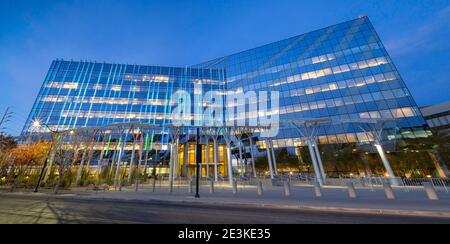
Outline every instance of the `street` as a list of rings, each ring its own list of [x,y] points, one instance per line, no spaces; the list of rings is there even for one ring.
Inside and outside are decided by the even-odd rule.
[[[66,198],[62,197],[57,198],[45,196],[9,195],[4,194],[0,199],[0,224],[86,224],[90,223],[109,224],[412,224],[425,223],[450,224],[450,219],[444,218],[366,214],[343,212],[314,211],[241,207],[228,207],[190,203],[171,203],[152,201],[128,201]]]

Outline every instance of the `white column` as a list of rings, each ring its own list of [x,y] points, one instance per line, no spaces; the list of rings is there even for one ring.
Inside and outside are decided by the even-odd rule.
[[[179,169],[179,138],[177,138],[176,141],[174,148],[175,156],[174,166],[174,170],[173,174],[175,178],[178,178],[179,174],[178,175]]]
[[[210,158],[210,152],[209,137],[206,137],[205,155],[206,159],[205,157],[206,169],[206,177],[209,178],[210,176],[209,168]]]
[[[376,148],[381,158],[387,173],[389,178],[391,179],[391,184],[393,185],[397,185],[397,183],[395,179],[395,175],[391,167],[390,163],[387,158],[385,154],[384,150],[381,144],[377,141],[375,141],[374,145]]]
[[[253,139],[250,135],[249,139],[250,141],[250,150],[252,165],[252,169],[254,177],[256,178],[257,176],[255,164],[254,154],[253,147]]]
[[[106,140],[106,136],[105,134],[105,138],[104,138],[102,143],[100,156],[99,159],[97,166],[96,176],[96,180],[100,179],[99,178],[99,176],[101,168],[101,164],[103,160],[105,151],[105,142],[107,139]]]
[[[137,171],[140,176],[140,170],[143,158],[144,143],[145,137],[144,139],[144,134],[141,134],[140,137],[141,138],[140,141],[139,160],[138,158]]]
[[[272,157],[270,149],[270,144],[268,139],[265,140],[266,148],[266,150],[268,159],[269,171],[271,179],[274,179],[274,175],[272,163]]]
[[[114,182],[114,188],[117,188],[119,182],[117,181],[119,180],[120,168],[122,163],[122,159],[124,152],[125,149],[127,136],[126,135],[123,141],[122,140],[122,145],[118,154],[118,158],[117,162],[115,175]]]
[[[308,146],[309,150],[313,165],[314,169],[314,170],[318,184],[321,186],[323,185],[323,182],[321,176],[320,169],[317,162],[315,152],[313,146],[313,142],[312,140],[308,140]]]
[[[244,163],[242,149],[242,145],[241,138],[238,138],[239,142],[239,155],[240,167],[240,171],[241,171],[240,175],[243,175],[244,171]]]
[[[217,183],[218,179],[218,145],[217,138],[214,137],[213,140],[213,147],[214,169],[214,178]]]
[[[120,146],[120,141],[121,143],[120,137],[119,139],[116,143],[115,149],[112,159],[110,171],[110,173],[111,175],[114,170],[114,166],[116,161],[117,160]]]
[[[130,160],[129,170],[128,179],[128,183],[131,183],[133,171],[133,165],[135,156],[136,144],[136,139],[134,139],[132,150],[132,152]]]
[[[228,140],[226,144],[227,150],[227,154],[228,174],[230,186],[233,186],[233,173],[232,169],[231,154],[231,146],[229,141]]]
[[[173,169],[174,153],[174,146],[172,141],[170,144],[170,151],[169,168],[169,182],[172,182],[173,180]]]
[[[275,175],[278,175],[278,170],[277,163],[274,150],[273,142],[271,139],[270,142],[271,152],[273,160],[274,171]]]
[[[318,164],[323,181],[324,180],[326,179],[326,175],[324,169],[323,163],[321,157],[317,142],[315,140],[314,143],[314,149],[315,151]]]
[[[185,177],[189,177],[189,142],[186,142],[184,148],[184,154],[183,158],[184,170]]]
[[[145,150],[144,168],[144,175],[148,176],[147,175],[148,167],[148,155],[149,157],[148,153],[149,155],[148,145],[147,148]],[[156,154],[158,154],[158,150],[155,149]],[[152,150],[151,148],[150,151]]]
[[[48,161],[47,169],[43,169],[45,170],[45,175],[43,181],[43,183],[46,183],[50,175],[51,171],[56,155],[56,149],[52,147],[51,150],[52,150],[50,155]]]
[[[441,163],[442,160],[439,155],[439,151],[437,149],[433,149],[431,150],[427,150],[427,152],[429,156],[432,160],[438,173],[440,178],[447,179],[450,177],[450,174],[448,168],[445,164],[445,162],[443,162]]]
[[[82,158],[80,164],[78,168],[76,179],[76,186],[80,185],[79,184],[79,180],[80,181],[83,168],[87,153],[88,147],[88,145],[86,145],[86,147],[84,151],[83,152]]]

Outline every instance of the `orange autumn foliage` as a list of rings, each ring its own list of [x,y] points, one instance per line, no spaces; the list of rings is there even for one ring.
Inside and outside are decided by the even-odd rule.
[[[31,164],[34,165],[38,164],[42,164],[47,157],[49,151],[51,147],[51,143],[49,142],[40,142],[30,145],[18,145],[16,148],[12,149],[12,153],[14,157],[14,162],[17,164],[22,166]]]

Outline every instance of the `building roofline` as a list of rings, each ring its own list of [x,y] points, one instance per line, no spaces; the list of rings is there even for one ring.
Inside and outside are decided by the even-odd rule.
[[[256,49],[262,48],[269,45],[280,42],[306,35],[309,35],[315,32],[321,31],[329,28],[341,25],[361,19],[366,19],[370,24],[371,22],[368,16],[359,16],[357,18],[331,25],[314,30],[310,31],[297,35],[286,38],[261,45],[248,49],[229,54],[215,58],[211,60],[204,61],[195,65],[196,66],[209,62],[220,59],[224,59],[231,56],[236,55]]]

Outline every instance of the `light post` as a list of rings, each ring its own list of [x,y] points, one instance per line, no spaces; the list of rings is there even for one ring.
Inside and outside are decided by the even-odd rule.
[[[199,128],[197,128],[197,135],[196,146],[197,150],[196,151],[196,193],[195,198],[200,198],[199,191],[199,186],[200,170],[199,166],[200,162],[202,159],[202,149],[199,141],[200,139],[200,135]]]

